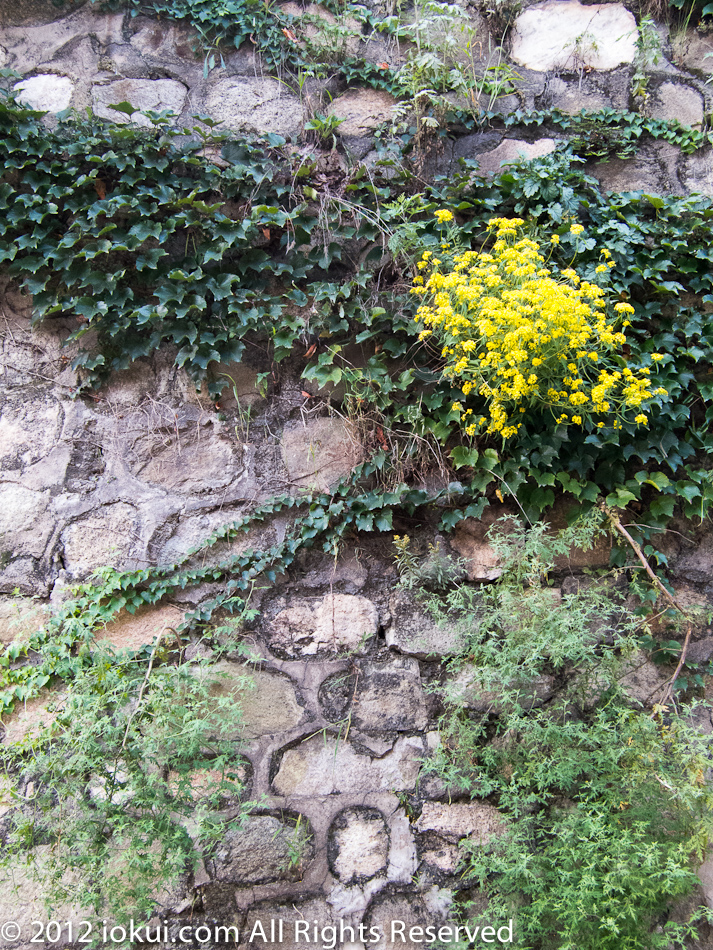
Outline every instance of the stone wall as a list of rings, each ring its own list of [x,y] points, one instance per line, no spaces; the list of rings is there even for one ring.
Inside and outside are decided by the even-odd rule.
[[[451,918],[454,902],[465,898],[457,874],[458,842],[467,836],[484,843],[502,827],[495,808],[456,799],[440,781],[421,773],[421,762],[438,746],[439,699],[428,687],[444,676],[443,662],[459,649],[456,635],[437,626],[409,592],[399,589],[388,537],[366,534],[345,545],[338,560],[313,551],[276,582],[252,595],[261,618],[247,631],[253,662],[229,648],[223,662],[224,690],[244,690],[246,771],[249,795],[262,803],[243,831],[228,834],[218,849],[177,892],[161,896],[163,917],[236,924],[246,936],[258,919],[389,927],[392,919],[428,926]],[[6,644],[36,623],[48,605],[61,603],[68,586],[107,564],[120,568],[172,563],[219,528],[274,494],[329,487],[363,458],[358,435],[334,401],[322,396],[289,364],[270,399],[256,385],[261,357],[218,369],[231,375],[240,404],[227,393],[217,406],[176,367],[169,351],[138,362],[91,398],[74,398],[77,382],[61,320],[30,327],[31,302],[6,280],[0,287],[0,391],[0,640]],[[0,64],[20,71],[22,99],[49,114],[91,106],[99,115],[123,121],[109,106],[125,100],[140,109],[172,109],[182,124],[204,111],[231,128],[298,136],[309,109],[320,103],[342,119],[340,142],[352,160],[372,160],[374,128],[391,117],[396,101],[384,91],[314,84],[302,100],[266,73],[251,48],[242,47],[206,75],[190,29],[119,13],[99,14],[87,3],[62,16],[40,0],[0,10]],[[691,31],[672,37],[660,26],[662,58],[650,67],[647,98],[634,101],[631,85],[639,31],[633,13],[620,3],[582,5],[576,0],[548,0],[524,8],[509,35],[509,55],[520,76],[517,93],[498,103],[505,113],[522,107],[564,110],[643,107],[649,115],[700,126],[709,111],[713,40]],[[636,157],[591,165],[604,189],[713,194],[713,159],[708,149],[686,157],[672,144],[647,145]],[[510,159],[548,154],[557,137],[490,132],[455,134],[431,160],[431,172],[448,170],[460,157],[477,158],[482,171],[492,174]],[[216,592],[206,583],[158,606],[113,620],[103,634],[116,648],[137,649]],[[440,542],[444,551],[464,558],[470,581],[493,580],[499,567],[484,537],[489,522],[464,521],[450,537],[440,536],[433,521],[409,528],[419,546]],[[693,603],[711,603],[713,548],[709,534],[692,544],[671,533],[667,551],[682,594]],[[18,891],[0,896],[0,915],[26,924],[44,916],[37,887],[18,873]],[[6,739],[14,739],[48,715],[45,695],[6,721]],[[290,522],[282,515],[229,546],[232,552],[282,539]],[[644,700],[667,673],[641,660],[627,685],[633,699]],[[563,590],[583,568],[609,562],[605,545],[586,558],[573,555],[558,577]],[[356,35],[352,44],[373,61],[401,54],[378,37]],[[712,654],[710,631],[700,630],[693,648],[704,658]],[[554,697],[555,683],[542,681],[533,700],[543,704]],[[713,907],[710,861],[701,873],[708,905]],[[466,700],[476,711],[492,700],[466,691]],[[255,680],[252,692],[241,686],[247,669]],[[713,733],[708,709],[699,728]]]

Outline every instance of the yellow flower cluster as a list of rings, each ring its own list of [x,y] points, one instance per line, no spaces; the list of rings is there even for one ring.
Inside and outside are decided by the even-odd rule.
[[[493,218],[488,225],[495,238],[491,251],[462,251],[442,261],[426,250],[417,266],[420,272],[411,291],[425,298],[414,319],[422,325],[421,340],[435,334],[446,362],[445,376],[458,384],[466,401],[471,394],[487,407],[488,416],[478,416],[459,401],[453,405],[470,435],[483,428],[506,439],[515,435],[522,426],[521,417],[528,407],[546,407],[560,424],[582,425],[591,418],[600,429],[609,423],[618,429],[627,410],[639,409],[634,421],[643,426],[649,419],[640,409],[648,400],[667,391],[653,388],[649,368],[631,370],[612,358],[627,340],[607,317],[607,301],[604,289],[583,279],[570,267],[555,278],[536,242],[522,235],[522,219]],[[624,318],[635,311],[628,303],[618,302],[613,309],[624,327],[629,324]],[[438,222],[448,222],[450,211],[436,211]],[[576,223],[569,229],[574,236],[583,233],[583,226]],[[603,269],[612,266],[611,256],[605,249]],[[655,353],[651,358],[656,363],[664,357]]]

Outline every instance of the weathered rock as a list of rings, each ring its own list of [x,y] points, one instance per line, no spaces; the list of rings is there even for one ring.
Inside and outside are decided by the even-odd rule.
[[[449,919],[453,896],[451,891],[434,887],[415,895],[397,894],[376,898],[369,908],[365,920],[368,928],[378,928],[381,935],[379,940],[368,944],[370,950],[416,950],[424,946],[425,936],[423,931],[427,927],[438,928],[445,925]],[[450,940],[454,939],[451,932]]]
[[[418,603],[410,592],[399,589],[390,598],[389,607],[392,618],[392,625],[386,632],[386,644],[401,653],[424,659],[430,657],[457,655],[463,644],[463,636],[452,623],[441,625],[437,624],[430,614]]]
[[[686,189],[690,192],[713,196],[713,150],[709,148],[699,150],[693,154],[682,157],[682,166],[681,177]],[[702,576],[705,572],[705,568],[696,569],[698,552],[681,557],[681,566],[688,572],[682,576],[690,580],[703,580]],[[701,546],[708,555],[711,546],[708,539],[704,538]],[[708,573],[706,580],[710,580],[710,573]]]
[[[685,30],[677,33],[672,39],[674,59],[677,65],[683,68],[692,70],[698,73],[709,74],[713,73],[713,39],[710,34],[702,34],[695,30]]]
[[[450,844],[442,843],[441,845],[432,847],[424,851],[421,856],[422,862],[429,867],[445,874],[454,874],[458,868],[461,858],[461,852],[457,846]]]
[[[420,731],[425,729],[428,719],[425,699],[421,684],[418,662],[413,659],[401,658],[385,662],[365,662],[362,666],[355,707],[352,713],[352,721],[356,727],[368,731],[390,730],[405,731]]]
[[[657,142],[655,147],[644,145],[638,151],[634,158],[615,158],[591,164],[585,170],[596,177],[606,192],[646,191],[653,194],[682,194],[683,190],[679,182],[677,165],[680,152],[677,147],[667,143]],[[689,181],[689,187],[694,188]]]
[[[305,950],[306,946],[322,947],[324,943],[314,943],[311,939],[316,925],[319,933],[322,928],[337,925],[336,932],[339,936],[339,921],[335,921],[332,909],[324,900],[311,899],[299,902],[291,901],[287,903],[264,902],[251,906],[241,932],[247,937],[247,947],[278,947],[282,950]],[[271,919],[283,922],[282,940],[276,933],[275,943],[271,939]]]
[[[47,615],[45,606],[30,598],[18,597],[0,597],[0,645],[23,640],[38,630],[45,620]]]
[[[363,450],[356,433],[347,423],[335,418],[318,418],[304,425],[286,427],[282,434],[281,447],[282,457],[291,483],[296,487],[310,490],[327,491],[342,477],[348,474],[363,458]]]
[[[503,170],[502,166],[523,160],[531,160],[551,153],[555,148],[557,144],[556,140],[551,138],[544,138],[534,142],[526,142],[513,139],[504,139],[495,149],[478,154],[479,171],[492,176],[498,174]]]
[[[119,568],[132,549],[138,525],[138,513],[134,507],[123,502],[117,502],[102,507],[72,523],[63,530],[60,537],[63,547],[64,567],[71,578],[82,578],[94,569],[109,564]]]
[[[335,594],[327,596],[313,605],[308,602],[298,603],[279,612],[270,626],[271,645],[291,655],[313,655],[322,651],[334,652],[341,649],[362,653],[367,642],[378,631],[378,611],[371,601],[359,595]]]
[[[46,513],[49,500],[49,492],[37,492],[13,482],[0,484],[0,546],[4,552],[10,552],[14,555],[41,556],[53,527],[53,519]]]
[[[494,683],[492,689],[485,689],[478,684],[478,667],[466,666],[451,681],[448,688],[448,696],[450,701],[467,707],[478,712],[489,712],[497,715],[505,708],[502,699],[502,687],[498,688]],[[540,706],[554,695],[555,681],[553,675],[541,674],[521,684],[515,683],[508,684],[508,690],[517,690],[517,703],[526,709],[532,709]]]
[[[187,428],[176,436],[170,436],[160,442],[156,439],[147,447],[152,457],[137,469],[141,478],[168,490],[191,494],[224,488],[235,482],[243,470],[241,455],[234,433],[209,424]]]
[[[378,810],[369,808],[349,808],[339,814],[330,828],[328,845],[330,865],[335,874],[343,884],[361,882],[385,871],[388,863],[389,839],[388,830],[383,817]]]
[[[700,129],[704,116],[704,106],[703,99],[699,92],[689,86],[679,83],[665,82],[656,91],[652,98],[648,111],[653,118],[671,121],[677,121],[684,125]]]
[[[472,581],[485,581],[494,580],[502,575],[497,556],[485,537],[490,525],[483,520],[468,518],[460,522],[456,527],[451,544],[458,554],[464,558],[468,579]]]
[[[13,861],[12,866],[0,872],[0,920],[14,922],[17,926],[14,930],[22,939],[4,941],[4,945],[23,950],[31,950],[39,944],[30,942],[30,936],[38,931],[34,921],[47,921],[45,894],[42,878],[49,870],[52,845],[41,845],[31,850],[26,860]],[[91,917],[90,911],[65,904],[52,907],[65,928],[70,921],[74,932],[82,932],[81,921]],[[76,883],[77,876],[76,872],[68,871],[63,883],[70,886]]]
[[[707,662],[713,658],[713,637],[708,636],[702,640],[690,643],[686,655],[686,659],[687,663],[703,663]]]
[[[13,712],[5,716],[2,724],[4,729],[3,743],[12,744],[20,742],[37,734],[46,726],[53,722],[61,709],[64,693],[57,690],[50,690],[45,688],[35,697],[22,704],[17,704]]]
[[[698,876],[700,880],[705,902],[709,908],[713,909],[713,854],[710,854],[698,870]]]
[[[547,0],[529,7],[517,17],[512,35],[511,57],[518,64],[538,71],[561,70],[575,71],[582,69],[610,70],[620,65],[633,62],[636,54],[637,28],[635,18],[621,3],[583,4],[575,0]]]
[[[303,47],[305,43],[303,37],[308,40],[312,55],[317,54],[337,61],[346,56],[356,56],[361,42],[361,23],[353,17],[343,16],[337,17],[320,4],[309,2],[303,5],[292,0],[279,6],[282,14],[295,18],[293,30],[297,35],[297,43]]]
[[[298,98],[286,92],[285,87],[275,80],[244,77],[232,77],[219,80],[209,91],[206,102],[206,111],[216,120],[222,122],[227,129],[265,133],[293,134],[299,131],[303,121],[302,106]]]
[[[420,759],[424,751],[423,741],[416,737],[401,737],[394,745],[393,750],[380,758],[375,758],[357,751],[351,742],[317,735],[286,751],[283,755],[273,782],[275,792],[286,797],[322,796],[336,793],[362,791],[402,791],[414,788],[418,776]]]
[[[119,650],[137,650],[143,646],[152,644],[157,637],[163,637],[164,643],[176,641],[176,631],[184,619],[184,612],[171,604],[159,607],[145,605],[132,614],[124,610],[113,620],[106,624],[96,635],[97,641],[106,641]]]
[[[583,110],[592,111],[597,111],[610,106],[608,99],[602,92],[590,90],[583,90],[580,82],[568,83],[559,77],[550,77],[547,83],[546,95],[549,106],[570,114],[576,114]]]
[[[306,826],[301,820],[299,828],[282,822],[272,816],[254,816],[249,818],[245,826],[238,830],[230,830],[225,833],[212,857],[216,879],[242,885],[263,883],[293,877],[298,873],[299,865],[308,862],[312,853],[311,840],[304,830]]]
[[[200,39],[198,33],[185,23],[155,20],[141,17],[132,24],[136,31],[131,38],[131,45],[150,60],[155,59],[163,64],[181,62],[184,66],[200,65]]]
[[[71,104],[74,87],[72,80],[67,77],[53,74],[43,74],[34,76],[16,83],[13,88],[19,92],[19,100],[33,109],[44,112],[57,113],[69,108]]]
[[[194,557],[203,565],[221,560],[227,556],[239,554],[249,549],[259,550],[274,544],[274,528],[259,525],[246,532],[239,531],[228,541],[220,541],[208,548],[200,549],[206,540],[218,530],[241,520],[245,512],[241,508],[227,506],[218,510],[204,512],[181,520],[175,530],[162,546],[157,557],[158,563],[171,563],[183,558],[191,551],[200,550]]]
[[[123,79],[104,85],[93,85],[92,90],[92,99],[94,111],[101,117],[108,119],[118,124],[124,124],[130,121],[138,125],[150,127],[151,121],[139,113],[145,111],[157,111],[169,110],[179,115],[182,111],[186,101],[187,89],[182,83],[171,79]],[[128,102],[137,110],[130,117],[109,107],[122,102]]]
[[[238,735],[247,739],[253,739],[265,735],[275,735],[288,732],[300,724],[308,715],[298,701],[298,693],[290,678],[280,674],[252,669],[241,664],[228,661],[221,661],[211,666],[210,672],[218,677],[210,693],[215,696],[231,696],[240,702],[242,709],[241,726]]]
[[[420,833],[433,832],[448,840],[455,841],[467,837],[479,844],[487,844],[491,838],[503,834],[506,828],[504,820],[497,809],[485,803],[462,803],[446,804],[438,802],[424,802],[421,815],[416,823],[416,828]]]
[[[327,109],[327,115],[334,115],[343,120],[338,129],[339,135],[359,138],[370,135],[373,130],[383,123],[391,119],[396,102],[395,98],[387,92],[370,89],[352,89],[331,102]]]
[[[627,697],[633,702],[643,705],[650,705],[661,696],[657,696],[667,678],[665,671],[648,659],[644,651],[638,651],[626,664],[626,674],[620,679],[619,684]]]

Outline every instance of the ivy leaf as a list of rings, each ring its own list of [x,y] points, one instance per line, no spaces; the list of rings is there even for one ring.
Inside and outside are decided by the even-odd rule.
[[[108,107],[118,112],[131,116],[138,111],[130,102],[126,101],[121,102],[116,104],[110,104]]]

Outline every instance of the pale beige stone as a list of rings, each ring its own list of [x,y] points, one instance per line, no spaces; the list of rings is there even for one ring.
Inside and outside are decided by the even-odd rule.
[[[92,90],[93,108],[97,115],[119,124],[125,124],[130,121],[135,124],[150,127],[151,121],[140,113],[144,111],[159,111],[169,110],[179,115],[185,104],[187,93],[186,87],[180,82],[170,79],[122,79],[105,85],[93,85]],[[130,117],[110,107],[127,101],[137,110]]]
[[[486,844],[493,838],[503,834],[506,829],[505,821],[499,811],[493,806],[481,802],[447,804],[428,801],[424,803],[421,815],[415,825],[419,832],[433,832],[452,841],[467,837],[479,844]]]
[[[489,175],[495,175],[504,171],[502,166],[523,160],[531,160],[551,153],[556,148],[557,140],[550,138],[544,138],[531,143],[507,138],[491,151],[483,153],[477,156],[479,164],[479,171]]]
[[[338,817],[331,832],[332,844],[336,852],[333,863],[334,871],[341,882],[347,884],[372,877],[386,870],[388,858],[389,838],[383,817],[375,810],[350,809]]]
[[[321,734],[285,751],[273,783],[276,792],[287,797],[320,796],[346,792],[353,793],[357,789],[364,791],[400,791],[414,788],[418,777],[419,765],[424,750],[423,741],[416,737],[403,737],[395,743],[392,751],[379,758],[374,758],[356,751],[350,742],[330,737],[325,739]]]
[[[302,106],[299,99],[288,92],[284,86],[275,79],[247,77],[232,77],[219,80],[209,91],[206,102],[206,111],[216,120],[220,121],[227,130],[250,130],[264,133],[293,134],[300,130],[303,119]]]
[[[338,129],[339,135],[361,137],[370,135],[375,128],[391,119],[397,100],[388,92],[369,89],[355,89],[349,91],[331,102],[327,109],[327,115],[334,115],[343,120]]]
[[[304,424],[286,427],[282,436],[281,447],[282,457],[291,483],[295,488],[323,491],[327,491],[352,470],[363,459],[363,448],[352,426],[340,419],[334,418],[319,418]]]
[[[241,664],[222,660],[210,667],[209,673],[217,678],[210,691],[213,696],[230,696],[240,703],[242,709],[241,726],[235,736],[253,739],[266,735],[277,735],[288,732],[300,724],[306,717],[305,709],[298,703],[296,688],[288,677],[266,671],[254,670]]]
[[[108,642],[115,648],[121,650],[136,650],[144,646],[152,644],[157,637],[162,636],[165,642],[175,641],[177,629],[184,619],[184,611],[172,605],[156,606],[144,605],[133,614],[125,610],[121,611],[116,618],[105,625],[96,635],[96,640]]]
[[[271,629],[275,643],[291,655],[313,655],[320,651],[345,649],[359,653],[364,652],[367,641],[378,632],[378,611],[371,601],[359,595],[336,594],[328,595],[316,604],[299,603],[280,611],[271,624]]]
[[[3,742],[7,745],[13,744],[32,739],[55,720],[61,710],[65,692],[44,688],[37,696],[22,703],[17,703],[14,710],[5,716],[2,723],[5,731]]]
[[[0,644],[8,644],[14,641],[24,640],[39,629],[47,617],[45,605],[28,597],[2,598],[0,600]]]
[[[34,110],[53,113],[57,113],[69,108],[71,104],[74,87],[74,83],[68,77],[52,74],[40,74],[16,83],[13,88],[19,93],[19,100]]]
[[[512,36],[511,57],[518,64],[537,71],[563,70],[574,71],[586,68],[609,70],[634,61],[638,34],[635,18],[621,3],[583,4],[576,0],[547,0],[529,7],[517,17]]]

